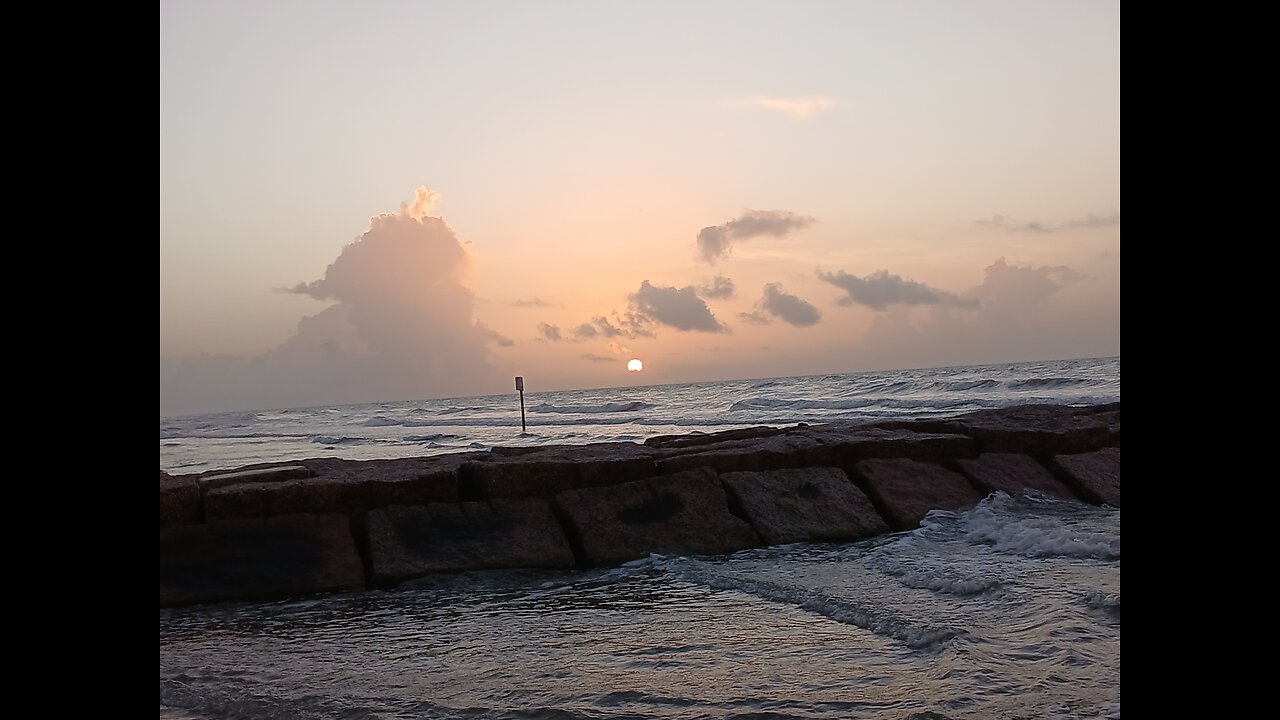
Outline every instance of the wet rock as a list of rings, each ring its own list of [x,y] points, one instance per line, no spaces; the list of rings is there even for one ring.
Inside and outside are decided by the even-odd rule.
[[[736,472],[772,470],[805,466],[805,450],[811,450],[818,445],[818,441],[808,437],[786,432],[779,434],[734,439],[703,446],[693,446],[693,452],[681,447],[663,455],[656,463],[658,470],[661,474],[673,474],[706,467],[717,472]]]
[[[455,456],[356,461],[331,458],[304,460],[299,464],[307,474],[296,479],[230,484],[208,490],[203,498],[208,521],[298,514],[318,514],[341,513],[355,518],[369,509],[395,504],[422,504],[428,502],[453,502],[459,499],[458,468],[469,459],[483,454],[466,453]]]
[[[695,448],[694,452],[674,451],[657,461],[659,471],[664,474],[706,467],[719,473],[770,470],[803,467],[838,467],[848,470],[860,460],[877,457],[908,457],[924,460],[940,461],[977,455],[973,439],[962,435],[890,430],[849,423],[827,425],[794,427],[772,436],[733,440]]]
[[[232,520],[259,519],[267,517],[267,490],[263,485],[253,484],[244,484],[215,488],[205,493],[203,500],[205,521],[211,523],[222,522]]]
[[[306,478],[311,476],[311,471],[303,465],[298,464],[283,465],[252,466],[248,468],[232,471],[222,471],[207,473],[199,476],[198,482],[202,491],[206,492],[213,489],[240,484],[272,482],[297,478]]]
[[[465,462],[487,456],[483,451],[426,457],[355,461],[333,458],[306,460],[302,462],[317,478],[344,479],[359,479],[367,484],[369,495],[367,505],[372,508],[401,504],[420,504],[428,502],[455,502],[460,499],[458,469]]]
[[[598,445],[556,447],[514,456],[503,456],[466,462],[459,469],[463,499],[474,500],[500,498],[551,497],[560,492],[578,488],[611,485],[651,476],[656,473],[652,452],[635,443],[603,443]]]
[[[190,475],[172,476],[160,470],[159,505],[160,528],[180,525],[202,523],[203,515],[200,491],[195,477]]]
[[[1060,405],[1030,404],[978,411],[952,418],[875,423],[880,427],[964,434],[974,438],[980,452],[998,452],[1028,454],[1044,460],[1055,454],[1085,452],[1108,446],[1111,441],[1111,431],[1106,418],[1081,412],[1085,409]],[[1115,408],[1105,411],[1118,413],[1118,402]]]
[[[497,499],[487,502],[429,503],[424,506],[394,506],[370,511],[365,522],[373,584],[384,585],[431,573],[517,568],[569,568],[574,566],[574,556],[564,532],[554,516],[547,499]]]
[[[798,435],[811,439],[813,443],[804,453],[805,466],[833,466],[850,470],[860,461],[875,458],[907,458],[921,461],[941,463],[957,458],[975,457],[977,452],[974,440],[962,434],[894,430],[849,423],[832,423],[797,431]]]
[[[729,430],[706,434],[673,435],[657,436],[649,438],[644,441],[645,446],[664,449],[680,449],[720,443],[728,441],[769,437],[786,432],[787,428],[767,427],[762,426]]]
[[[704,469],[607,486],[564,491],[555,496],[554,506],[564,523],[580,559],[592,565],[611,565],[657,553],[718,554],[758,546],[760,539],[748,523],[730,513],[725,492],[714,472]]]
[[[505,567],[564,568],[574,560],[581,564],[613,564],[652,553],[721,553],[767,543],[850,538],[878,531],[873,514],[859,514],[869,503],[890,528],[910,529],[931,509],[953,509],[976,502],[986,492],[1034,487],[1059,496],[1064,486],[1085,500],[1119,506],[1119,403],[1093,407],[1019,406],[932,420],[746,428],[708,435],[657,439],[646,445],[615,443],[580,446],[494,448],[492,452],[371,461],[322,458],[174,477],[161,472],[162,604],[269,597],[359,586],[367,571],[383,584],[426,573]],[[354,536],[361,540],[369,568],[347,573]],[[971,481],[941,465],[959,468]],[[842,470],[855,484],[839,480]]]
[[[895,530],[914,529],[928,512],[933,509],[952,510],[976,503],[983,498],[962,475],[935,464],[908,459],[870,459],[857,463],[855,471],[859,486],[864,489],[882,515]]]
[[[269,599],[307,595],[323,592],[356,590],[364,587],[364,572],[346,516],[294,515],[263,520],[243,520],[168,528],[160,531],[160,607],[238,599]]]
[[[1005,453],[983,453],[976,458],[956,460],[956,465],[980,492],[984,494],[1000,491],[1013,495],[1021,494],[1027,487],[1051,496],[1075,499],[1075,495],[1044,466],[1028,455]]]
[[[843,541],[887,532],[889,528],[864,493],[852,483],[844,472],[837,468],[799,468],[757,472],[739,472],[722,474],[720,478],[730,497],[731,506],[740,514],[746,517],[765,543],[771,545],[802,542]]]
[[[1120,508],[1120,447],[1103,449],[1094,452],[1054,456],[1053,462],[1063,480],[1083,499],[1094,504],[1105,504],[1116,508]]]

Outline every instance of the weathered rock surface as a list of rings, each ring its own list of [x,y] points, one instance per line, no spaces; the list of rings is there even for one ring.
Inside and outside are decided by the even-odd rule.
[[[962,472],[981,493],[986,495],[999,490],[1012,495],[1021,494],[1024,490],[1030,488],[1051,496],[1075,499],[1075,495],[1044,466],[1028,455],[1005,453],[983,453],[976,458],[956,460],[956,464]]]
[[[609,565],[655,553],[723,553],[770,543],[853,539],[885,530],[914,528],[930,509],[958,509],[995,490],[1018,492],[1027,487],[1119,507],[1119,403],[1080,408],[1048,405],[1018,406],[929,420],[744,428],[706,435],[655,438],[645,444],[613,443],[580,446],[496,447],[492,451],[389,460],[355,461],[330,458],[253,465],[235,470],[175,476],[160,472],[161,606],[228,599],[268,598],[361,587],[368,577],[381,586],[428,574],[477,570],[544,572],[576,565]]]
[[[205,515],[209,522],[233,519],[266,517],[293,514],[319,514],[342,513],[354,518],[369,509],[395,504],[422,504],[428,502],[450,502],[459,500],[458,468],[470,459],[485,455],[479,452],[435,457],[359,461],[330,458],[304,460],[289,473],[300,477],[273,480],[222,484],[206,491],[203,502]]]
[[[851,482],[843,470],[828,468],[802,468],[757,472],[734,472],[721,475],[720,479],[728,492],[731,506],[747,518],[766,545],[803,542],[843,541],[887,532],[889,528],[864,493]]]
[[[399,504],[420,504],[428,502],[453,502],[461,499],[457,471],[464,462],[489,456],[481,451],[428,457],[357,461],[334,458],[307,460],[302,462],[316,477],[347,481],[354,480],[367,484],[368,495],[367,506],[373,508]]]
[[[907,530],[918,527],[920,520],[932,509],[951,510],[978,502],[982,497],[962,475],[935,464],[908,459],[871,459],[856,463],[855,472],[860,484],[890,526],[897,530]]]
[[[728,430],[706,434],[672,435],[657,436],[646,439],[643,444],[649,447],[668,449],[680,449],[715,444],[728,441],[747,439],[757,439],[777,435],[786,432],[787,428],[761,426]]]
[[[491,459],[466,462],[459,469],[463,499],[474,500],[498,498],[549,497],[569,489],[611,485],[651,476],[656,473],[652,451],[634,443],[602,443],[596,445],[541,448],[534,452],[498,456]]]
[[[814,439],[792,432],[761,437],[750,437],[724,441],[702,446],[692,446],[692,450],[683,447],[666,453],[656,463],[659,472],[663,474],[673,474],[701,468],[709,468],[717,472],[760,471],[805,466],[804,452],[815,447],[818,443]]]
[[[906,457],[940,462],[958,457],[976,456],[974,440],[962,435],[886,429],[848,423],[793,427],[774,435],[733,440],[695,447],[691,451],[680,448],[669,452],[656,463],[663,475],[707,466],[719,473],[770,470],[801,467],[837,467],[848,470],[861,460],[878,457]]]
[[[1107,418],[1087,413],[1085,408],[1044,404],[1028,404],[978,411],[952,418],[880,422],[874,423],[880,427],[969,435],[974,439],[980,452],[998,452],[1028,454],[1044,460],[1055,454],[1086,452],[1111,445],[1111,432]]]
[[[371,511],[367,516],[366,529],[373,584],[384,585],[427,574],[481,569],[538,568],[568,569],[574,566],[575,558],[565,535],[554,515],[547,499],[497,499],[487,502],[431,503],[424,506],[394,506]]]
[[[1093,419],[1107,424],[1110,436],[1110,446],[1115,447],[1120,447],[1120,402],[1096,405],[1074,408],[1076,415],[1088,416]]]
[[[346,516],[293,515],[263,520],[245,520],[167,528],[160,531],[160,607],[236,599],[278,598],[326,592],[355,590],[364,588],[364,571]]]
[[[1054,462],[1066,483],[1084,500],[1097,504],[1104,504],[1120,508],[1120,448],[1106,448],[1094,452],[1054,456]]]
[[[289,465],[278,465],[256,466],[234,471],[222,471],[207,473],[199,476],[198,483],[202,491],[240,484],[273,482],[297,478],[307,478],[311,476],[310,470],[301,464],[291,464]]]
[[[174,477],[160,470],[159,503],[159,516],[160,528],[173,526],[199,523],[203,521],[202,508],[199,486],[193,476],[182,476]]]
[[[790,432],[784,432],[779,434],[722,441],[712,444],[665,450],[656,462],[660,474],[673,474],[701,468],[709,468],[717,472],[739,472],[772,470],[804,466],[804,451],[815,446],[815,441],[810,438]]]
[[[834,423],[802,429],[796,432],[813,440],[813,445],[804,452],[805,465],[812,467],[828,465],[850,470],[860,461],[875,458],[905,458],[928,462],[942,463],[957,458],[976,457],[977,451],[974,439],[961,434],[923,432],[904,430],[893,430],[850,423]]]
[[[729,552],[760,545],[760,539],[748,523],[729,512],[728,499],[714,472],[704,469],[607,486],[564,491],[555,496],[554,506],[565,523],[570,539],[585,562],[594,565],[609,565],[643,557],[651,553],[681,553],[708,554]]]
[[[267,493],[264,486],[250,483],[216,488],[205,493],[203,499],[204,517],[206,522],[212,523],[232,520],[259,519],[267,517]]]

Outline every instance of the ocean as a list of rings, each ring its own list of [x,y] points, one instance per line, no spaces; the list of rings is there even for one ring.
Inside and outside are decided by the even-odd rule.
[[[426,577],[396,589],[266,603],[227,603],[160,611],[160,718],[554,718],[558,720],[642,718],[1094,719],[1120,717],[1120,510],[1039,496],[994,494],[968,509],[931,512],[917,529],[851,543],[785,545],[720,556],[653,556],[620,566],[562,573],[503,571]],[[529,430],[521,435],[515,395],[161,419],[161,468],[177,474],[306,457],[386,458],[518,445],[637,441],[656,435],[835,420],[929,417],[1022,403],[1093,404],[1120,400],[1120,358],[1109,358],[548,393],[526,392]]]
[[[836,421],[934,417],[1023,403],[1090,404],[1118,401],[1120,396],[1120,358],[1022,363],[551,392],[535,392],[535,378],[526,378],[526,432],[521,432],[519,396],[515,393],[490,396],[160,418],[160,469],[175,474],[234,468],[254,463],[334,456],[350,459],[397,458],[486,449],[496,446],[579,444],[612,441],[642,441],[651,436],[715,431],[763,425],[778,426]]]

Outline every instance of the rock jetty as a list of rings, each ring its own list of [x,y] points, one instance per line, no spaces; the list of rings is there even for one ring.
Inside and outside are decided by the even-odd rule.
[[[388,460],[359,461],[323,458],[188,475],[160,474],[160,607],[234,600],[260,600],[388,587],[424,575],[486,569],[573,568],[616,564],[655,553],[713,554],[782,543],[849,540],[916,527],[928,510],[967,507],[994,491],[1016,493],[1025,490],[1120,507],[1120,408],[1118,403],[1092,406],[1024,405],[935,419],[748,428],[711,434],[655,437],[642,443],[496,448],[490,451]]]

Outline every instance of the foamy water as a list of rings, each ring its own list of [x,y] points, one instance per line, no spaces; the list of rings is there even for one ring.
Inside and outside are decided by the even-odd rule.
[[[592,718],[860,718],[895,720],[930,711],[949,718],[1120,718],[1120,511],[1073,502],[996,494],[971,509],[930,513],[919,529],[849,544],[789,545],[722,556],[652,557],[619,567],[560,574],[520,571],[435,576],[414,581],[412,588],[272,603],[229,604],[160,611],[160,717],[175,720],[282,718]],[[514,395],[161,419],[161,469],[192,472],[327,455],[358,459],[426,455],[499,446],[642,440],[655,435],[842,420],[931,417],[1028,402],[1091,404],[1120,400],[1120,362],[1115,358],[527,394],[529,433],[521,435]]]
[[[717,556],[648,558],[618,567],[559,574],[528,572],[475,573],[424,578],[413,588],[263,604],[232,604],[160,611],[160,697],[162,718],[844,718],[895,719],[930,711],[952,718],[1120,718],[1120,510],[1066,501],[998,493],[967,510],[931,513],[919,529],[848,544],[797,544]]]
[[[554,392],[526,392],[528,432],[521,434],[518,397],[510,395],[162,418],[160,422],[160,467],[176,474],[232,468],[254,463],[330,456],[359,459],[406,457],[491,448],[500,445],[540,445],[642,440],[656,435],[710,432],[740,427],[861,420],[932,417],[1024,403],[1093,404],[1120,400],[1120,358],[1108,358],[931,369]]]

